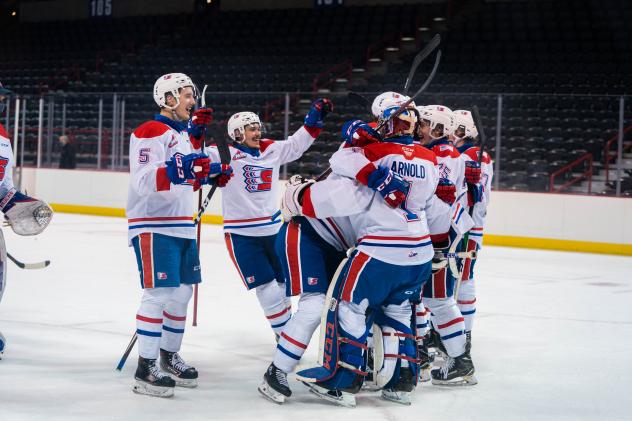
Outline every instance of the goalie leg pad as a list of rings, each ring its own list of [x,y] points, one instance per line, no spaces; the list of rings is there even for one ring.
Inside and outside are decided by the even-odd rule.
[[[389,389],[403,387],[413,389],[417,382],[418,367],[416,343],[414,332],[411,326],[412,318],[412,308],[407,302],[401,305],[389,305],[384,308],[384,313],[376,318],[376,322],[381,328],[381,335],[383,339],[383,362],[380,366],[376,360],[376,368],[381,367],[377,374],[377,382],[378,386]],[[409,368],[413,381],[411,385],[403,385],[401,381],[402,368]]]

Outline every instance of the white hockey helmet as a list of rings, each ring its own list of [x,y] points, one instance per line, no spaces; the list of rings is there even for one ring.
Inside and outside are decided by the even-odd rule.
[[[227,129],[229,137],[234,141],[241,143],[245,136],[245,128],[252,124],[259,124],[263,132],[263,126],[258,115],[252,112],[244,111],[232,115],[228,120]]]
[[[188,86],[192,87],[195,99],[197,99],[198,95],[197,89],[190,77],[182,73],[170,73],[164,75],[157,79],[154,85],[153,95],[156,103],[159,107],[171,110],[175,109],[180,103],[179,99],[180,91],[183,88]],[[170,107],[166,104],[167,94],[171,94],[176,100],[175,106]]]
[[[374,100],[371,108],[373,116],[378,119],[383,116],[384,111],[388,108],[395,106],[399,107],[405,102],[410,99],[410,97],[396,92],[388,91],[390,92],[385,92],[377,96]],[[414,107],[415,105],[413,101],[410,105]]]
[[[423,107],[418,108],[422,119],[428,122],[431,128],[430,137],[436,139],[432,134],[433,130],[440,127],[442,130],[442,134],[440,137],[451,135],[454,128],[454,118],[452,110],[445,106],[441,105],[428,105]]]
[[[456,138],[456,130],[461,129],[465,134],[464,136],[457,139],[461,139],[464,137],[468,137],[473,139],[478,136],[478,131],[473,120],[472,113],[468,110],[453,110],[454,120],[454,127],[453,134]]]

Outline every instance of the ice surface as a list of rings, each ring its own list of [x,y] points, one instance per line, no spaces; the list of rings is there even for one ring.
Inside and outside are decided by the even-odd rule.
[[[203,225],[202,264],[204,281],[201,285],[199,327],[188,326],[181,355],[200,370],[200,386],[196,389],[177,389],[173,400],[134,395],[131,388],[136,356],[136,349],[121,374],[114,369],[134,330],[134,318],[141,296],[133,251],[127,246],[125,219],[58,214],[45,233],[37,237],[19,237],[4,228],[9,251],[21,261],[52,260],[49,269],[22,271],[9,262],[8,288],[0,305],[0,328],[9,343],[0,366],[0,420],[58,419],[175,420],[334,420],[344,416],[351,420],[527,420],[632,419],[629,394],[632,383],[632,259],[624,257],[486,247],[478,264],[478,311],[473,334],[473,354],[479,385],[470,388],[444,389],[425,383],[415,391],[411,408],[380,400],[376,393],[361,393],[356,409],[339,408],[315,398],[290,375],[294,395],[281,407],[261,398],[256,388],[275,351],[275,340],[253,294],[246,292],[225,250],[220,226]],[[316,337],[304,359],[309,366],[315,359]]]

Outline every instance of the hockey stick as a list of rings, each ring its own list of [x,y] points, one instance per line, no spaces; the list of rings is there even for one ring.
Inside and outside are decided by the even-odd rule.
[[[192,326],[197,327],[197,317],[198,291],[199,285],[197,282],[194,286],[194,302],[193,317]],[[201,239],[201,224],[197,224],[196,236],[198,256],[200,255]],[[206,107],[205,96],[206,90],[209,85],[205,84],[201,96],[201,103],[202,107]],[[200,186],[198,193],[198,209],[202,206],[203,190]],[[202,150],[204,149],[205,145],[205,139],[203,139]],[[194,170],[197,171],[201,171],[201,168]]]
[[[137,333],[135,332],[123,355],[120,360],[116,368],[116,370],[121,371],[133,348],[137,340]]]
[[[486,136],[478,108],[475,104],[472,108],[472,115],[480,137],[479,155],[477,161],[480,166],[484,154],[484,150],[486,143]],[[458,298],[461,284],[463,280],[465,265],[466,261],[464,259],[463,265],[459,274],[459,278],[454,292],[454,298],[458,303]],[[463,236],[463,246],[465,251],[467,252],[469,241],[469,231]],[[468,214],[472,217],[474,209],[475,204],[469,207]]]
[[[415,57],[412,63],[411,68],[405,82],[402,94],[407,95],[409,89],[414,75],[416,71],[419,66],[439,45],[442,37],[438,34],[436,34],[429,43],[425,46],[423,50],[418,53]]]
[[[48,266],[49,266],[50,262],[49,260],[41,261],[43,262],[31,263],[25,263],[21,262],[14,258],[11,254],[7,253],[7,257],[15,264],[20,268],[23,269],[42,269]]]
[[[419,97],[432,81],[435,75],[439,65],[441,58],[442,50],[438,50],[435,60],[434,66],[429,75],[424,83],[413,96],[402,104],[400,106],[397,110],[389,115],[388,118],[381,122],[374,130],[378,131],[392,119],[396,116],[403,112],[412,102]],[[332,171],[332,169],[328,168],[316,178],[316,181],[321,181],[327,177]]]

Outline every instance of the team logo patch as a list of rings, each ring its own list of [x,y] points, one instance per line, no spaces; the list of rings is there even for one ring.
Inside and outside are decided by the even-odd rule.
[[[157,272],[157,279],[162,280],[166,280],[167,278],[167,273],[161,272]]]
[[[417,252],[411,251],[410,253],[409,251],[408,257],[411,258],[417,256],[418,254]]]
[[[200,269],[200,265],[195,265],[197,266],[194,266],[193,270],[195,271],[199,271]]]
[[[172,136],[172,137],[168,145],[169,148],[171,148],[177,144],[178,142],[178,141],[173,133]]]
[[[255,282],[255,278],[254,276],[250,276],[246,278],[247,283],[251,284]]]
[[[259,192],[270,191],[272,186],[273,172],[272,168],[263,167],[251,165],[246,165],[243,169],[244,181],[246,190],[252,193]]]
[[[414,155],[414,148],[406,147],[402,147],[402,150],[406,159],[412,159]]]
[[[318,278],[310,277],[308,277],[307,280],[308,285],[317,285],[318,283]]]
[[[450,173],[451,175],[451,170],[448,166],[443,163],[439,163],[438,166],[438,170],[441,178],[444,178],[449,179]]]
[[[232,160],[238,160],[243,159],[247,157],[247,155],[241,151],[238,151],[233,155]]]

